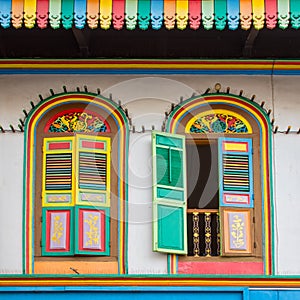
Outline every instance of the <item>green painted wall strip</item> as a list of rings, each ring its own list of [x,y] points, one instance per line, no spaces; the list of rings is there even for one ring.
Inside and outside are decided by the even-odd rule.
[[[209,30],[213,28],[214,18],[214,0],[204,0],[206,1],[202,1],[202,19],[203,25],[206,30]]]
[[[49,15],[50,25],[53,29],[57,29],[60,27],[61,13],[61,0],[50,0],[49,3]]]
[[[222,30],[225,28],[226,24],[227,4],[227,0],[215,0],[215,23],[216,29],[221,30]]]
[[[137,21],[137,16],[138,0],[126,0],[125,8],[125,12],[126,28],[130,30],[131,30],[135,29]]]
[[[285,29],[288,27],[289,23],[290,1],[288,0],[278,0],[278,24],[279,28],[284,29]]]
[[[26,222],[26,194],[26,174],[27,168],[26,168],[29,155],[27,155],[27,143],[28,139],[26,133],[25,135],[24,133],[24,138],[23,159],[24,157],[23,166],[23,205],[22,232],[22,273],[25,274],[26,272],[26,242],[27,232],[26,227],[27,229]],[[26,118],[25,123],[24,130],[25,134],[27,131],[27,126],[29,118]],[[34,245],[32,245],[32,249],[34,249]]]

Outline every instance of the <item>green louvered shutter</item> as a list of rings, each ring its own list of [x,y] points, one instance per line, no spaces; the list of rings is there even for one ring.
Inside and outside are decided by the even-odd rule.
[[[252,139],[244,138],[219,138],[219,190],[221,231],[222,245],[222,255],[251,255],[252,251],[253,230],[254,226],[252,226],[254,201],[253,190],[253,169],[252,146]]]
[[[180,135],[170,134],[159,132],[152,132],[153,156],[153,251],[181,254],[187,254],[186,206],[186,181],[185,158],[185,137]]]

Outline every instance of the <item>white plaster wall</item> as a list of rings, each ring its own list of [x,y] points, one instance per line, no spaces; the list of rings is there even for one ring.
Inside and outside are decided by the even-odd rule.
[[[24,117],[22,110],[26,109],[28,112],[31,108],[30,101],[37,103],[39,100],[39,93],[44,98],[51,96],[50,89],[57,93],[63,92],[63,86],[66,86],[68,91],[75,91],[77,86],[82,90],[85,85],[90,92],[96,92],[99,87],[102,94],[107,97],[111,95],[115,101],[121,100],[123,104],[135,100],[140,100],[146,98],[166,100],[177,103],[182,96],[184,100],[191,97],[193,93],[200,94],[204,93],[208,87],[213,89],[217,82],[221,83],[223,92],[228,86],[233,94],[238,94],[242,89],[244,97],[251,98],[254,93],[258,102],[265,101],[267,108],[271,107],[272,92],[270,76],[243,76],[203,75],[187,76],[189,75],[148,76],[110,75],[41,75],[0,75],[0,86],[1,90],[0,99],[0,124],[4,127],[8,128],[9,124],[17,125],[18,119]],[[150,77],[153,83],[148,86],[147,81]],[[174,81],[178,84],[172,85]],[[170,105],[165,108],[169,109]]]
[[[276,209],[277,213],[276,217],[277,221],[275,224],[275,231],[278,241],[278,245],[276,251],[277,254],[278,274],[283,275],[300,275],[300,258],[298,249],[300,245],[300,225],[299,221],[300,207],[299,180],[300,176],[300,162],[299,158],[300,142],[300,137],[289,134],[276,134],[274,139],[275,157],[274,161],[275,167],[274,171],[275,179],[275,187]]]
[[[12,134],[7,133],[5,134],[0,134],[0,273],[22,273],[22,221],[23,203],[22,199],[23,191],[22,189],[23,185],[23,135],[18,133]]]
[[[154,274],[167,273],[167,264],[166,255],[152,251],[152,156],[151,135],[150,131],[153,125],[158,130],[160,130],[164,117],[164,112],[170,109],[170,103],[175,99],[179,99],[178,95],[185,95],[189,96],[195,91],[190,87],[178,81],[168,79],[151,77],[137,78],[121,82],[109,88],[102,93],[107,96],[111,94],[122,100],[131,115],[133,124],[136,126],[137,131],[141,131],[141,127],[144,126],[146,133],[138,132],[130,134],[129,153],[128,188],[129,203],[128,210],[128,244],[130,245],[128,253],[128,272],[132,274]]]
[[[90,92],[96,92],[98,87],[106,98],[111,94],[114,100],[121,100],[127,109],[138,132],[130,134],[129,177],[129,211],[128,264],[130,273],[158,274],[167,272],[166,255],[152,252],[152,178],[150,130],[153,125],[156,130],[160,130],[164,117],[164,112],[169,110],[171,103],[177,103],[181,97],[188,98],[194,93],[201,94],[208,88],[213,88],[216,82],[221,82],[223,92],[228,85],[232,93],[237,94],[243,89],[243,96],[251,98],[254,93],[258,102],[265,101],[265,107],[272,110],[271,117],[275,117],[275,123],[282,131],[290,124],[295,131],[300,127],[300,101],[298,97],[300,90],[299,77],[277,76],[218,76],[212,75],[186,76],[140,76],[68,75],[64,76],[50,75],[11,75],[9,76],[0,76],[0,124],[5,128],[9,128],[9,124],[17,125],[19,118],[23,117],[22,108],[30,109],[30,101],[37,102],[39,93],[45,98],[50,96],[49,88],[53,89],[55,93],[62,92],[62,86],[66,85],[68,90],[73,91],[78,86],[82,89],[85,84]],[[300,135],[288,135],[277,133],[274,137],[274,167],[276,233],[278,237],[275,247],[278,274],[300,274],[300,264],[297,251],[300,245],[298,214],[300,207],[298,184],[300,162],[298,158]],[[23,134],[0,134],[0,273],[11,273],[22,272],[22,220]],[[146,133],[140,133],[142,125],[146,128]],[[13,227],[8,225],[13,220]]]
[[[286,130],[288,126],[292,126],[292,130],[298,130],[300,126],[300,76],[291,76],[293,77],[285,76],[274,76],[274,116],[277,124],[280,130]]]

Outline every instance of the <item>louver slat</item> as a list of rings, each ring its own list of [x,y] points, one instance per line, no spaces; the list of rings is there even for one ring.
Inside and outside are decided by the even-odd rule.
[[[72,153],[63,154],[59,153],[57,154],[46,154],[46,190],[72,190]]]
[[[229,191],[233,190],[240,191],[245,191],[249,192],[250,187],[249,184],[249,161],[248,156],[223,155],[223,183],[224,191]]]
[[[79,189],[85,189],[106,190],[106,171],[107,173],[106,166],[106,154],[99,153],[79,152]]]
[[[250,207],[253,207],[253,190],[252,157],[252,139],[222,138],[219,141],[219,178],[220,200],[220,206]]]

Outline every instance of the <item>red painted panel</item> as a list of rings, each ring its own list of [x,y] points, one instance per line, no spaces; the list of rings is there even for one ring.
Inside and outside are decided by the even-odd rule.
[[[98,149],[104,149],[105,146],[103,142],[99,142],[87,141],[82,141],[82,148]]]
[[[49,150],[55,150],[70,149],[70,142],[52,142],[54,143],[49,143]]]
[[[46,213],[46,251],[49,252],[69,252],[70,250],[70,210],[48,210]],[[50,233],[51,229],[51,214],[55,214],[53,213],[61,214],[65,214],[66,218],[66,228],[62,228],[60,223],[59,231],[60,230],[61,230],[65,232],[65,236],[66,240],[65,239],[66,246],[65,248],[55,249],[51,249],[50,243],[51,244],[50,238],[51,239]]]
[[[178,273],[181,274],[226,274],[230,275],[232,274],[236,275],[237,274],[248,274],[257,275],[264,274],[263,262],[178,262]]]

